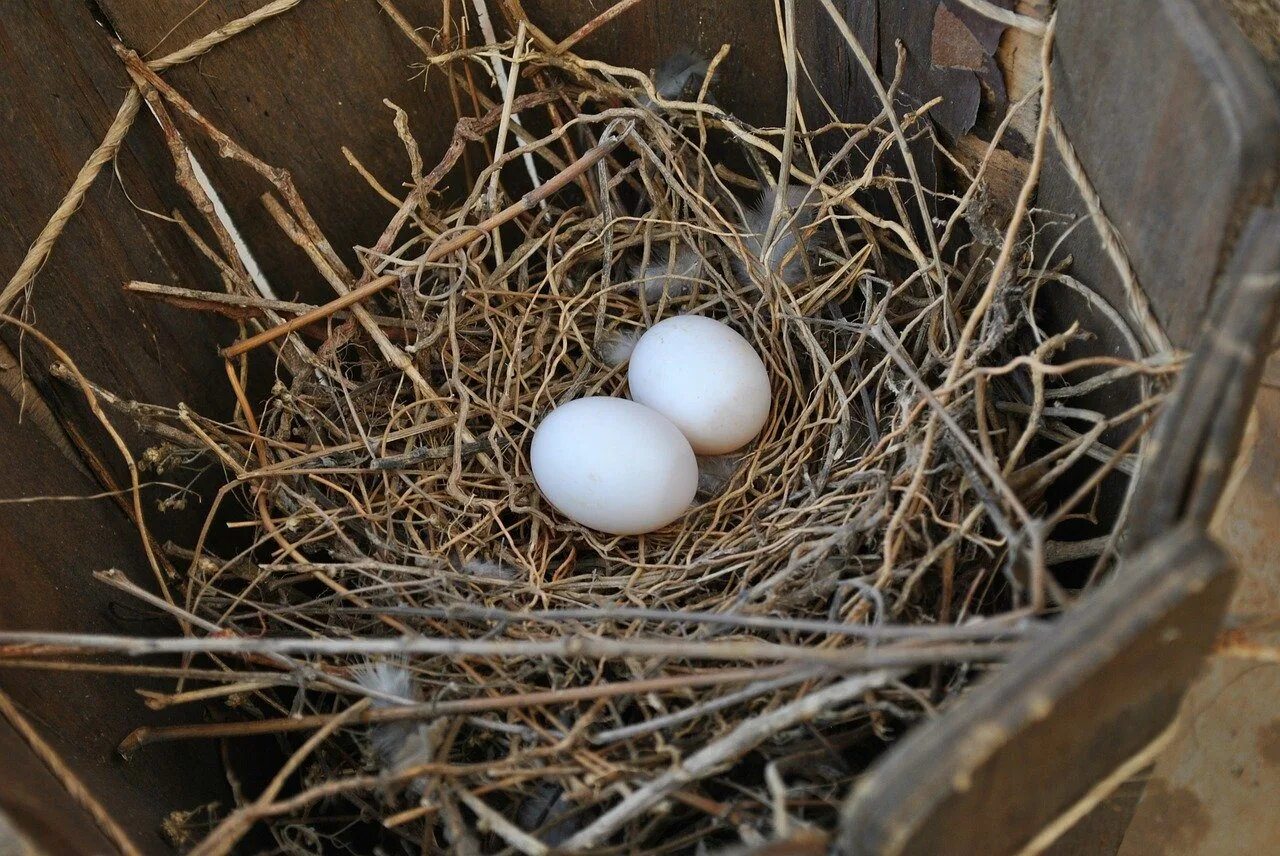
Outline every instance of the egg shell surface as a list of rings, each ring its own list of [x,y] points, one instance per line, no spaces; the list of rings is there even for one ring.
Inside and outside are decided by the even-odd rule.
[[[668,419],[646,406],[623,398],[589,397],[565,403],[546,416],[535,431],[530,452],[532,472],[541,494],[561,513],[586,527],[614,535],[636,535],[659,529],[680,517],[693,501],[698,483],[697,461],[688,441]]]
[[[628,383],[632,399],[653,409],[670,419],[685,434],[697,455],[721,455],[743,447],[759,433],[767,421],[773,398],[765,365],[749,342],[726,324],[706,316],[684,315],[663,320],[648,330],[637,343],[629,360]]]

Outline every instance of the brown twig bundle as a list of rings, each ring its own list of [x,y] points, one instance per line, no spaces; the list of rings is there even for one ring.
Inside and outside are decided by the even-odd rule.
[[[259,719],[136,732],[127,747],[176,737],[311,732],[266,793],[228,814],[194,852],[226,852],[256,820],[269,819],[282,849],[302,850],[350,822],[350,804],[411,850],[432,841],[460,852],[582,850],[617,843],[653,852],[766,837],[797,823],[823,825],[874,747],[962,687],[974,665],[1004,658],[1043,613],[1071,602],[1048,568],[1059,560],[1114,556],[1113,537],[1066,544],[1051,539],[1062,521],[1087,515],[1108,473],[1131,474],[1167,362],[1145,353],[1118,314],[1034,250],[1035,229],[1026,212],[1045,144],[1043,119],[1023,194],[998,232],[976,228],[986,160],[952,195],[921,184],[913,161],[938,150],[924,109],[899,116],[893,86],[880,90],[885,110],[864,125],[833,120],[812,132],[796,127],[794,51],[788,66],[792,107],[785,128],[752,128],[708,100],[722,55],[667,79],[580,58],[521,25],[514,40],[427,57],[456,86],[467,64],[507,69],[484,116],[460,121],[444,160],[428,172],[403,120],[396,123],[412,167],[409,185],[394,217],[353,274],[331,249],[287,175],[239,148],[136,57],[124,57],[171,143],[181,182],[198,204],[209,201],[189,170],[175,113],[271,181],[268,210],[341,296],[323,308],[257,297],[231,237],[211,218],[219,249],[196,239],[229,283],[226,297],[134,282],[133,291],[232,315],[260,332],[228,350],[228,377],[241,406],[228,422],[98,396],[165,438],[143,463],[210,461],[227,473],[206,525],[237,497],[256,536],[241,555],[215,559],[203,542],[168,553],[189,560],[179,588],[159,599],[110,573],[101,578],[177,616],[192,633],[176,640],[61,640],[76,650],[202,653],[250,671],[175,670],[223,686],[151,698],[155,706],[230,696]],[[704,461],[698,502],[676,524],[643,537],[608,537],[568,522],[541,499],[528,470],[530,434],[552,407],[586,395],[625,395],[625,344],[659,319],[684,312],[715,317],[741,332],[766,361],[775,403],[764,432],[740,454]],[[1064,357],[1085,335],[1078,325],[1045,333],[1036,306],[1050,289],[1070,290],[1131,343],[1131,356]],[[243,359],[267,343],[279,350],[279,380],[258,407],[244,393]],[[482,147],[490,156],[465,197],[447,205],[436,190]],[[1147,395],[1123,411],[1103,415],[1078,400],[1135,381]],[[303,786],[280,796],[295,771]]]

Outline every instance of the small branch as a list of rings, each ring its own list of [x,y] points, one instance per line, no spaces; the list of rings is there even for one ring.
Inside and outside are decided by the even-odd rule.
[[[1045,22],[998,6],[988,0],[958,0],[961,4],[978,13],[990,19],[1007,26],[1019,29],[1034,35],[1043,37],[1047,31],[1047,26]]]
[[[776,734],[812,719],[818,715],[892,681],[897,676],[891,672],[879,671],[845,680],[741,723],[724,737],[711,741],[680,764],[633,792],[591,824],[571,837],[564,845],[566,852],[582,851],[599,845],[632,819],[652,808],[675,791],[699,779],[725,768]]]
[[[592,34],[598,29],[638,5],[645,0],[622,0],[583,25],[573,33],[555,45],[551,53],[562,54],[568,51],[575,45]]]
[[[482,33],[490,46],[494,47],[495,51],[490,57],[490,63],[500,90],[505,93],[505,100],[509,105],[518,77],[518,59],[522,46],[523,29],[521,29],[515,48],[515,57],[510,75],[503,67],[501,60],[496,52],[497,43],[496,34],[491,22],[485,0],[473,0],[477,17]],[[537,188],[541,183],[532,154],[527,152],[522,156],[533,187]],[[517,128],[522,127],[519,119],[511,115],[509,106],[504,108],[504,115],[510,117],[510,123]]]
[[[202,653],[282,656],[305,655],[426,656],[517,658],[537,657],[625,659],[629,657],[728,662],[765,661],[803,663],[846,669],[905,667],[945,662],[976,662],[1002,659],[1019,646],[1005,643],[880,646],[872,649],[821,648],[748,640],[698,642],[636,637],[624,639],[600,636],[565,635],[555,639],[533,640],[468,639],[409,636],[398,638],[261,638],[216,636],[200,638],[164,638],[42,632],[0,631],[0,656],[29,656],[35,654],[119,653],[131,656]]]
[[[416,705],[379,708],[366,712],[358,721],[363,724],[386,722],[428,720],[443,716],[469,714],[577,702],[678,689],[688,689],[746,682],[779,676],[793,670],[789,665],[769,668],[716,669],[700,673],[650,678],[560,689],[464,699],[453,699]],[[332,718],[330,714],[316,714],[281,719],[139,728],[126,737],[118,749],[125,757],[144,745],[177,740],[251,736],[313,730],[322,726]],[[5,654],[0,650],[0,663],[4,662]]]
[[[629,131],[624,130],[585,153],[580,159],[516,202],[473,227],[466,227],[462,233],[433,247],[421,260],[423,264],[430,264],[470,245],[494,229],[535,208],[538,203],[577,178],[614,149]],[[363,301],[399,281],[399,274],[389,274],[378,277],[319,307],[222,350],[222,355],[227,358],[234,358]]]
[[[270,299],[253,294],[233,294],[200,290],[132,280],[124,285],[124,291],[151,299],[156,299],[175,307],[189,310],[214,312],[234,320],[268,317],[267,312],[296,315],[317,309],[315,304]],[[390,335],[404,336],[406,330],[417,329],[415,324],[403,318],[372,315],[373,319]],[[349,317],[344,313],[339,313],[338,318]]]
[[[546,846],[514,825],[477,796],[464,789],[458,789],[457,794],[461,801],[475,812],[481,832],[487,828],[509,845],[527,856],[543,856],[550,852]]]

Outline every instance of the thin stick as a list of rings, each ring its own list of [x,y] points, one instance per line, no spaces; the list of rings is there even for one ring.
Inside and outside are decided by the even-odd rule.
[[[247,681],[170,694],[138,689],[137,693],[142,696],[147,707],[153,710],[160,710],[179,705],[236,695],[255,692],[275,686],[279,686],[282,682],[274,679],[267,681]]]
[[[481,607],[455,606],[438,608],[392,607],[384,608],[390,614],[451,619],[470,619],[505,623],[538,622],[554,624],[565,622],[648,621],[670,624],[705,624],[790,632],[830,634],[876,640],[895,639],[929,639],[949,641],[1007,639],[1035,634],[1043,628],[1034,621],[1018,626],[981,621],[959,626],[891,624],[855,625],[839,622],[725,612],[697,612],[628,607],[536,609],[517,611]],[[318,609],[328,611],[334,608],[322,604]],[[278,570],[279,565],[267,566]]]
[[[514,63],[510,77],[503,67],[496,51],[489,56],[491,66],[500,90],[506,92],[508,100],[516,82],[517,69]],[[485,0],[473,0],[480,28],[488,44],[496,49],[498,43],[495,31],[491,22]],[[532,153],[526,152],[523,156],[526,170],[535,189],[541,184]],[[523,128],[519,118],[511,115],[511,123],[518,128]],[[521,46],[518,42],[514,50],[518,56]]]
[[[836,8],[831,0],[820,1],[862,67],[869,82],[884,106],[888,120],[894,132],[894,137],[911,179],[921,218],[922,224],[930,243],[935,275],[941,283],[944,276],[940,251],[932,224],[933,219],[918,174],[914,158],[898,117],[892,100],[883,85],[875,68],[858,39],[852,32],[843,14]]]
[[[1038,831],[1031,841],[1018,851],[1017,856],[1038,856],[1046,851],[1078,822],[1123,784],[1156,761],[1172,742],[1181,725],[1181,721],[1176,717],[1165,729],[1147,744],[1121,763],[1100,781],[1096,782],[1082,797],[1058,817]]]
[[[742,723],[726,735],[707,744],[684,761],[628,795],[617,805],[566,841],[563,848],[570,852],[585,850],[597,846],[620,829],[628,821],[655,806],[675,791],[735,761],[777,733],[808,721],[817,715],[884,685],[895,678],[895,673],[880,671],[847,679]]]
[[[756,682],[735,691],[663,716],[606,731],[598,732],[589,738],[595,745],[605,745],[661,730],[678,723],[692,720],[711,712],[719,710],[778,689],[815,678],[820,674],[812,670],[798,670],[774,679]]]
[[[502,640],[424,637],[386,638],[262,638],[240,637],[164,638],[22,631],[0,631],[0,656],[109,652],[134,656],[199,653],[298,655],[433,656],[599,658],[623,659],[636,656],[678,660],[799,662],[845,669],[901,667],[952,661],[966,662],[1000,660],[1018,646],[1001,643],[880,646],[872,649],[827,649],[750,640],[714,642],[676,641],[657,638],[619,638],[568,635],[546,640]]]
[[[340,727],[356,717],[369,707],[370,699],[362,699],[339,714],[314,734],[289,758],[254,802],[237,810],[227,817],[197,846],[190,851],[188,856],[222,856],[230,851],[256,821],[264,808],[273,802],[292,774],[311,753],[330,735]]]
[[[1137,331],[1149,353],[1168,353],[1174,349],[1159,321],[1155,317],[1146,294],[1137,281],[1137,277],[1122,237],[1102,206],[1101,199],[1088,176],[1055,111],[1051,111],[1047,117],[1050,131],[1068,174],[1076,185],[1090,217],[1099,235],[1103,247],[1120,277],[1125,296],[1131,315],[1137,324]]]
[[[361,724],[431,719],[442,716],[478,713],[555,704],[571,704],[576,702],[677,689],[697,688],[744,682],[779,676],[793,670],[789,665],[769,668],[720,669],[699,673],[607,683],[556,690],[527,692],[513,695],[448,700],[416,705],[389,707],[370,710],[358,719]],[[120,744],[120,752],[127,756],[141,746],[175,740],[249,736],[312,730],[332,719],[327,713],[283,719],[138,728]],[[5,653],[0,651],[0,663]]]
[[[528,856],[544,856],[551,851],[546,846],[513,824],[478,797],[464,789],[458,789],[457,794],[460,800],[476,813],[481,830],[487,828],[513,848]]]
[[[536,207],[540,201],[576,179],[613,150],[625,135],[625,131],[610,139],[606,140],[587,152],[577,161],[516,202],[478,224],[429,250],[422,259],[423,264],[432,263],[468,246],[495,228]],[[363,301],[400,280],[400,274],[387,274],[372,280],[321,306],[222,350],[222,355],[227,358],[234,358]]]
[[[512,105],[519,76],[519,70],[526,33],[525,26],[522,21],[517,30],[515,47],[513,53],[510,74],[504,82],[503,107],[495,142],[493,158],[495,163],[499,161],[505,152],[509,126],[512,120]],[[498,189],[502,171],[495,169],[491,175],[487,196],[487,210],[491,212],[497,210]],[[495,231],[493,238],[495,260],[500,266],[504,261],[501,234]],[[525,158],[532,158],[531,153],[526,153]]]
[[[142,852],[78,777],[62,760],[55,749],[47,742],[22,714],[9,696],[0,689],[0,712],[76,803],[90,815],[101,832],[123,856],[142,856]]]
[[[559,54],[567,52],[576,44],[589,36],[597,30],[645,0],[620,0],[620,1],[581,26],[573,33],[555,45],[551,52]]]
[[[144,297],[163,301],[169,305],[184,309],[215,312],[229,318],[240,320],[263,317],[268,312],[288,314],[300,314],[317,308],[315,304],[266,298],[253,294],[241,294],[218,292],[208,292],[195,289],[132,280],[124,285],[124,291]],[[403,336],[406,330],[413,329],[413,324],[405,319],[376,315],[371,317],[390,334]]]
[[[260,8],[228,23],[182,48],[159,59],[146,63],[149,67],[157,71],[162,71],[197,58],[216,46],[245,31],[287,11],[299,5],[303,0],[274,0]]]

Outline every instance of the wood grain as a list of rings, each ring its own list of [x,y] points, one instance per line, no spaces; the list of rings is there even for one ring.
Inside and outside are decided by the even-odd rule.
[[[0,852],[10,856],[51,856],[56,853],[71,856],[90,856],[111,852],[111,844],[94,828],[92,819],[72,801],[60,785],[7,722],[0,722],[0,756],[5,762],[5,787],[0,789]]]
[[[29,310],[41,329],[66,349],[91,379],[125,395],[174,405],[182,399],[216,414],[224,397],[206,379],[218,365],[211,345],[234,329],[224,323],[195,320],[177,310],[122,295],[121,284],[128,279],[146,278],[198,287],[217,287],[211,270],[187,248],[177,228],[140,210],[168,211],[178,199],[164,172],[154,168],[164,160],[159,139],[151,127],[139,127],[129,136],[116,165],[124,186],[103,174],[60,239],[34,285]],[[19,0],[0,9],[0,66],[9,84],[0,89],[0,108],[23,132],[10,134],[0,152],[0,176],[7,190],[0,202],[0,268],[13,270],[113,118],[128,83],[101,31],[81,3],[48,4]],[[7,328],[0,333],[14,354],[21,354],[31,380],[55,412],[75,421],[92,437],[99,437],[77,394],[68,394],[43,371],[43,352],[29,344],[21,348],[15,331]]]
[[[1213,295],[1213,284],[1248,209],[1274,193],[1280,161],[1280,104],[1259,62],[1217,3],[1188,0],[1139,0],[1121,16],[1095,14],[1079,2],[1061,5],[1054,70],[1057,87],[1055,106],[1106,211],[1124,239],[1140,283],[1174,345],[1188,348],[1196,338]],[[1116,306],[1123,306],[1108,259],[1099,255],[1095,235],[1085,226],[1063,248],[1074,256],[1080,279],[1099,285]],[[1055,163],[1048,166],[1040,200],[1050,210],[1073,212],[1073,191]]]
[[[1222,497],[1265,364],[1265,347],[1274,333],[1280,301],[1280,209],[1260,209],[1251,216],[1229,268],[1222,277],[1223,292],[1198,344],[1197,351],[1183,372],[1152,444],[1151,455],[1162,465],[1146,468],[1136,488],[1129,539],[1136,546],[1155,538],[1176,522],[1189,519],[1207,528]]]
[[[227,799],[215,746],[194,746],[145,754],[125,764],[114,753],[119,739],[141,721],[153,722],[159,715],[146,709],[130,687],[138,682],[101,676],[7,670],[0,671],[0,683],[63,758],[130,833],[149,853],[166,850],[158,834],[159,823],[170,810],[193,808],[210,799]],[[0,627],[111,632],[172,633],[172,623],[158,616],[118,610],[111,592],[92,582],[91,571],[119,564],[137,582],[145,584],[151,573],[142,557],[137,535],[111,500],[0,505],[0,585],[7,595],[0,599]],[[74,466],[41,432],[18,425],[18,403],[0,393],[0,425],[7,435],[0,445],[0,469],[5,475],[5,495],[91,494],[101,489],[97,483]],[[187,721],[193,711],[177,710],[162,718],[174,721]]]
[[[175,228],[136,209],[108,171],[94,187],[36,279],[27,312],[68,351],[89,377],[125,395],[174,404],[183,400],[219,413],[221,390],[206,380],[219,364],[211,346],[230,329],[122,294],[121,282],[139,276],[212,288],[208,270],[185,247]],[[87,4],[14,1],[0,6],[0,107],[11,128],[0,151],[0,266],[13,271],[114,117],[127,82]],[[114,745],[146,712],[125,682],[5,671],[0,682],[74,770],[151,853],[168,849],[156,832],[165,812],[226,796],[213,747],[151,756],[125,766],[114,755]],[[111,500],[0,506],[0,627],[122,629],[110,619],[111,599],[88,580],[89,572],[122,562],[141,583],[148,579],[136,530]],[[42,348],[3,328],[4,390],[0,392],[0,467],[3,497],[97,493],[103,488],[79,459],[72,435],[110,464],[119,462],[77,394],[50,378]],[[150,128],[138,128],[127,140],[116,165],[134,204],[165,212],[174,199],[162,173],[141,166],[163,163],[163,150]],[[59,814],[52,796],[44,819],[11,813],[14,823],[51,823],[69,848],[84,840],[71,818]],[[16,787],[6,751],[0,790]]]

